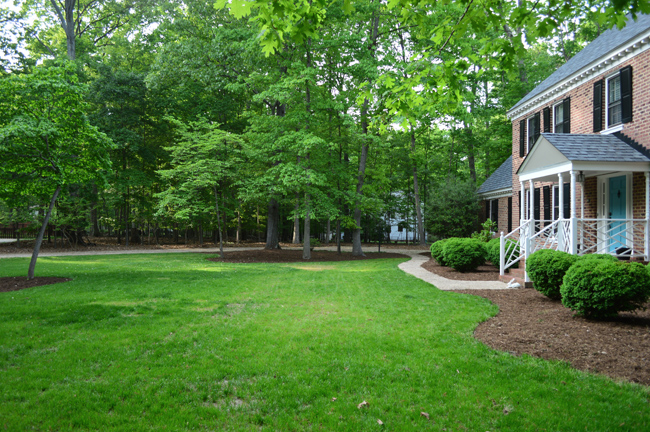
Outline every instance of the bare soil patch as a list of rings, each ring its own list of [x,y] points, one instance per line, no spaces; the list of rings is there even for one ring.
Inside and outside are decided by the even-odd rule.
[[[423,252],[421,255],[431,258],[421,266],[431,272],[447,279],[469,281],[495,281],[499,280],[499,269],[495,266],[488,262],[484,265],[478,267],[477,270],[470,272],[460,272],[450,267],[442,266],[437,263],[431,256],[430,252]]]
[[[16,291],[28,288],[39,286],[47,285],[69,281],[71,279],[59,277],[36,277],[30,281],[25,277],[0,277],[0,292],[5,292]]]
[[[219,257],[209,258],[210,261],[220,262],[243,263],[282,263],[328,261],[341,261],[362,260],[388,258],[407,258],[408,256],[398,253],[380,252],[364,252],[366,256],[354,256],[349,252],[343,252],[339,254],[333,251],[321,251],[315,250],[311,252],[311,260],[305,260],[302,258],[303,250],[250,250],[246,251],[229,251],[224,252],[224,260]]]

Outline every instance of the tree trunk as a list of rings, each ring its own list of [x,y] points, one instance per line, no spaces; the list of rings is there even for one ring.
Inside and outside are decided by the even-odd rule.
[[[58,186],[52,197],[49,207],[42,224],[35,242],[34,248],[29,266],[28,273],[28,279],[30,280],[34,279],[34,275],[35,267],[44,235],[48,223],[54,206],[59,194],[61,190],[61,186]]]
[[[279,243],[279,204],[275,198],[271,198],[268,205],[267,226],[267,237],[266,242],[265,249],[270,250],[277,249],[281,249]]]
[[[413,177],[414,193],[416,213],[416,227],[420,245],[426,245],[423,222],[418,181],[418,177],[417,162],[415,156],[416,143],[415,138],[415,134],[412,128],[411,133],[411,149],[413,156]]]
[[[242,204],[240,199],[239,201],[239,207],[237,211],[237,224],[236,243],[238,244],[240,243],[242,235],[242,231],[241,214]]]
[[[294,213],[294,226],[292,243],[295,244],[300,244],[300,229],[299,224],[300,220],[299,213],[299,193],[296,193],[296,203]]]
[[[218,202],[219,200],[217,187],[215,184],[214,188],[215,202],[215,206],[217,214],[218,229],[219,235],[219,240],[220,256],[223,260],[224,257],[223,248],[223,241],[221,225],[220,212]]]
[[[303,247],[303,259],[311,259],[310,229],[310,197],[308,192],[305,197],[305,204],[306,210],[304,222],[304,229],[303,238],[304,242]]]
[[[331,223],[330,219],[327,220],[326,231],[326,235],[324,243],[325,245],[329,245],[331,234]]]

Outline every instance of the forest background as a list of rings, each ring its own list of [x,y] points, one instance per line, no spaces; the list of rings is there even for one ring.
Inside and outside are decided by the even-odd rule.
[[[277,248],[280,241],[304,242],[305,258],[309,258],[310,239],[352,241],[354,254],[362,254],[362,242],[385,239],[391,222],[415,234],[419,242],[447,235],[465,235],[477,229],[478,211],[475,191],[512,152],[512,133],[506,110],[608,27],[625,25],[625,14],[649,12],[647,1],[473,1],[339,1],[305,0],[206,2],[191,0],[27,0],[1,6],[0,16],[0,226],[20,227],[24,235],[45,237],[47,222],[73,244],[83,244],[88,236],[114,236],[119,243],[136,244],[167,236],[170,241],[266,241],[266,248]],[[437,217],[451,228],[444,233],[432,228]]]

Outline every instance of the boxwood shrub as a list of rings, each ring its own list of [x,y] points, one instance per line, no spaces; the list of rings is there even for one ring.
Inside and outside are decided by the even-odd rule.
[[[486,247],[486,243],[470,238],[453,238],[447,240],[443,247],[443,258],[446,264],[458,271],[465,272],[474,270],[479,266],[485,263],[487,255]]]
[[[433,243],[430,248],[432,258],[440,265],[444,266],[446,265],[444,261],[443,252],[443,247],[447,239],[442,239],[444,240],[439,240]]]
[[[566,272],[561,290],[562,302],[565,306],[580,315],[590,318],[605,318],[615,316],[620,311],[629,311],[642,308],[650,297],[650,275],[644,265],[637,263],[611,261],[607,259],[588,259],[578,261]]]
[[[615,256],[607,254],[585,254],[587,255],[580,256],[577,261],[596,260],[602,260],[614,262],[617,262],[618,260]]]
[[[561,293],[560,289],[566,272],[577,260],[577,256],[564,252],[546,249],[542,249],[537,251],[530,255],[526,261],[526,270],[532,282],[535,289],[547,297],[554,299],[561,299]]]

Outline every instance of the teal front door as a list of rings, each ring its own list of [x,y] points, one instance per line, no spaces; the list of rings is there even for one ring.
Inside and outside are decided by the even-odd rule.
[[[619,220],[627,218],[626,205],[626,176],[613,177],[609,179],[609,219]],[[609,245],[609,252],[614,253],[618,247],[626,247],[625,234],[626,224],[621,221],[611,221],[609,227],[610,242]]]

